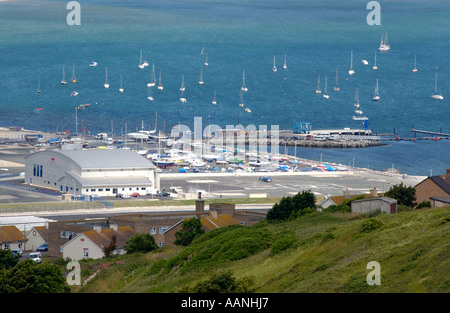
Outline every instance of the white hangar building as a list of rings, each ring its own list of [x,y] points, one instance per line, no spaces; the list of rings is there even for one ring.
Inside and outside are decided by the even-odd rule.
[[[25,183],[32,185],[55,189],[61,192],[79,196],[80,195],[114,196],[118,194],[131,195],[132,193],[147,194],[154,190],[160,190],[159,176],[153,163],[144,157],[130,150],[112,149],[99,150],[50,150],[33,153],[25,158]]]

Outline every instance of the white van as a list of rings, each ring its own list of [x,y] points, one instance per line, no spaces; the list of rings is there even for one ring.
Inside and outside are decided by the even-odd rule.
[[[40,252],[34,252],[30,253],[28,258],[38,263],[41,263],[42,261],[42,256]]]

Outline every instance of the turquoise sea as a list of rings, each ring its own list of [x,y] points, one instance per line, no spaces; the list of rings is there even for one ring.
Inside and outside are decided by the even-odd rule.
[[[316,129],[352,127],[363,128],[362,122],[352,120],[355,89],[358,88],[361,106],[369,121],[369,128],[378,133],[396,133],[401,137],[412,137],[411,128],[450,133],[450,1],[381,1],[381,26],[369,26],[366,21],[368,1],[226,0],[81,1],[81,26],[69,26],[66,22],[68,1],[24,0],[20,1],[0,1],[0,126],[13,126],[50,131],[75,130],[77,116],[78,126],[92,133],[109,132],[120,134],[140,129],[143,120],[146,129],[154,128],[156,111],[159,129],[167,131],[179,123],[193,127],[194,117],[202,117],[204,126],[210,124],[225,125],[278,125],[282,129],[291,129],[296,122],[307,121]],[[438,175],[450,167],[450,140],[432,141],[412,141],[389,142],[387,146],[352,150],[324,149],[297,149],[297,156],[318,160],[347,164],[355,158],[355,165],[379,170],[394,167],[410,175]],[[153,101],[149,101],[147,84],[151,79],[154,64],[157,81],[160,71],[164,90],[151,89]],[[243,69],[248,92],[243,93],[243,101],[253,112],[247,113],[239,106]],[[387,31],[391,50],[385,54],[377,52],[380,41]],[[327,77],[329,100],[315,93],[319,74],[322,92]],[[445,100],[431,100],[435,85],[435,73],[438,73],[438,86]],[[185,80],[187,103],[179,103],[182,74]],[[377,78],[379,82],[380,102],[372,102]],[[144,58],[150,65],[143,70],[138,67],[141,49]],[[355,75],[348,75],[352,50]],[[90,107],[76,113],[75,107],[88,102]],[[341,92],[334,92],[336,69]],[[64,65],[67,85],[60,84]],[[103,88],[107,66],[109,89]],[[415,55],[417,60],[418,73],[412,73]],[[73,65],[78,83],[71,83]],[[201,68],[205,85],[198,85]],[[124,93],[118,92],[122,74]],[[378,70],[372,70],[376,52]],[[97,67],[89,67],[91,61],[99,62]],[[272,72],[274,57],[278,71]],[[215,91],[217,104],[211,104]],[[285,54],[287,69],[282,68]],[[79,93],[76,97],[70,95],[75,90]],[[208,66],[203,65],[207,56]]]

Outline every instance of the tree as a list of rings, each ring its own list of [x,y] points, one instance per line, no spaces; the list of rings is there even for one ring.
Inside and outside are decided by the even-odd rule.
[[[1,277],[0,292],[11,293],[59,293],[65,291],[65,281],[61,269],[55,264],[47,262],[40,264],[35,263],[31,260],[26,260],[21,262],[16,266],[5,272],[4,269]]]
[[[205,233],[204,229],[202,227],[201,220],[198,218],[194,218],[187,220],[183,221],[182,228],[181,230],[175,233],[176,240],[173,242],[177,245],[187,246],[192,242],[195,237],[204,233]]]
[[[413,187],[407,187],[403,185],[403,183],[398,184],[400,185],[395,185],[390,188],[385,194],[386,197],[389,197],[397,200],[397,204],[400,205],[404,205],[410,207],[411,207],[415,206],[416,194],[415,188]]]
[[[111,256],[114,251],[117,247],[116,243],[117,239],[116,236],[112,236],[111,241],[109,245],[103,248],[104,253],[107,258]]]
[[[0,250],[0,269],[3,268],[8,269],[12,268],[17,264],[19,259],[14,257],[13,252],[10,250]]]
[[[147,233],[143,234],[139,233],[129,238],[124,247],[125,251],[128,253],[145,252],[149,252],[157,249],[158,247],[155,241],[153,236]]]
[[[291,217],[295,217],[303,215],[312,212],[316,209],[314,194],[310,191],[303,191],[299,193],[292,197],[283,197],[280,202],[275,204],[267,213],[267,219],[269,222],[279,220],[277,221],[286,220]]]

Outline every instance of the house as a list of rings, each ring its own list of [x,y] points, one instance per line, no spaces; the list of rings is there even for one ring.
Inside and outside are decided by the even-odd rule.
[[[27,239],[21,231],[15,226],[0,226],[0,250],[3,250],[24,249],[24,244],[27,240]]]
[[[48,241],[48,228],[45,226],[35,226],[30,229],[26,234],[27,241],[25,247],[24,251],[36,251],[37,248],[44,243]]]
[[[112,243],[114,236],[116,240],[116,248],[112,254],[119,255],[126,253],[123,248],[129,238],[136,234],[136,232],[128,226],[123,226],[111,225],[111,228],[103,229],[100,227],[95,227],[93,230],[85,231],[77,235],[62,246],[61,251],[63,255],[63,258],[69,258],[73,260],[78,260],[86,258],[98,259],[105,256],[104,248],[109,246]]]
[[[317,204],[318,208],[319,212],[320,211],[327,208],[332,205],[341,205],[346,200],[353,198],[357,196],[364,196],[365,199],[373,198],[377,197],[381,197],[385,194],[379,193],[376,188],[374,188],[369,190],[369,193],[360,194],[356,195],[351,195],[348,189],[346,189],[346,190],[342,196],[326,196],[324,200]]]
[[[131,195],[132,193],[147,194],[159,189],[159,175],[156,171],[155,165],[146,158],[131,150],[117,149],[93,150],[49,150],[33,153],[25,158],[25,183],[34,186],[44,187],[57,190],[62,193],[66,193],[76,196],[92,197],[97,196],[115,196],[119,194]]]
[[[390,214],[397,214],[397,200],[391,198],[383,197],[378,197],[376,198],[372,198],[359,200],[355,200],[351,202],[351,212],[354,213],[368,214],[373,213],[379,210],[383,213]]]
[[[431,207],[439,207],[437,208],[444,207],[450,207],[450,197],[430,197],[430,201]]]
[[[446,198],[450,198],[450,169],[447,169],[445,175],[432,176],[427,178],[418,184],[414,187],[416,191],[416,202],[420,203],[424,201],[430,201],[433,208],[434,201],[430,198]]]

